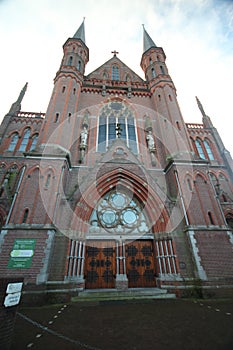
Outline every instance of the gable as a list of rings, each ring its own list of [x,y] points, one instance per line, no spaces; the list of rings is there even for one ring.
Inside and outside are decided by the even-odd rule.
[[[101,66],[86,76],[86,79],[94,79],[107,81],[110,80],[117,80],[123,82],[133,82],[144,83],[144,80],[132,70],[117,57],[113,56],[111,59],[106,62]],[[112,76],[115,72],[115,77]],[[115,70],[114,73],[113,74],[113,70]],[[117,67],[118,68],[113,68],[113,67]]]

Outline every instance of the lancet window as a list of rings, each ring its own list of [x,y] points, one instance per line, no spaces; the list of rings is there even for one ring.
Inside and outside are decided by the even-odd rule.
[[[102,152],[106,151],[107,147],[111,146],[112,142],[117,138],[120,138],[125,141],[127,146],[135,153],[138,153],[137,141],[137,137],[134,117],[132,112],[127,106],[122,103],[117,101],[118,102],[111,102],[105,105],[100,114],[99,119],[98,137],[97,146],[97,151]]]

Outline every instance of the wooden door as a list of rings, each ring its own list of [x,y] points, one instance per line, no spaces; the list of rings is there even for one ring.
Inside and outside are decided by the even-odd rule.
[[[150,287],[156,287],[155,272],[155,268],[154,253],[153,248],[152,241],[140,240],[142,241],[136,241],[126,244],[126,266],[127,270],[128,284],[129,288]]]
[[[114,242],[110,241],[88,241],[86,246],[85,263],[85,285],[86,289],[105,288],[115,288],[116,263],[116,255]]]

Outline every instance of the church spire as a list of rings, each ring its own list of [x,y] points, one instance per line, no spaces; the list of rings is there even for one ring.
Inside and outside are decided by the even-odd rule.
[[[20,111],[21,109],[21,103],[26,92],[28,83],[26,83],[22,89],[16,101],[16,102],[13,103],[10,109],[9,114],[14,114]]]
[[[154,42],[149,35],[145,29],[144,24],[143,27],[143,53],[150,49],[150,48],[155,47],[156,47],[156,46]]]
[[[74,35],[73,38],[80,39],[82,40],[85,45],[85,28],[84,26],[85,16],[82,23]]]
[[[212,128],[213,126],[212,122],[209,116],[207,116],[201,103],[197,96],[196,97],[197,104],[202,114],[202,119],[204,127],[208,128]]]

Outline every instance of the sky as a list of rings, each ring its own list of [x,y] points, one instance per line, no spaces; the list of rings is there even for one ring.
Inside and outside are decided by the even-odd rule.
[[[156,45],[163,48],[167,58],[166,62],[169,72],[176,87],[178,100],[185,122],[202,123],[202,117],[195,100],[195,95],[199,98],[207,115],[211,117],[213,123],[222,138],[226,148],[233,154],[232,130],[233,124],[232,120],[233,116],[232,110],[233,92],[232,84],[233,76],[233,0],[89,0],[0,0],[0,121],[17,98],[25,83],[28,82],[28,88],[22,103],[22,111],[35,112],[46,112],[53,87],[53,80],[62,60],[63,54],[62,46],[68,38],[73,36],[85,17],[85,28],[86,44],[89,49],[89,62],[86,67],[85,75],[90,73],[112,57],[111,51],[117,50],[122,61],[144,79],[144,74],[140,67],[143,45],[143,24]]]

